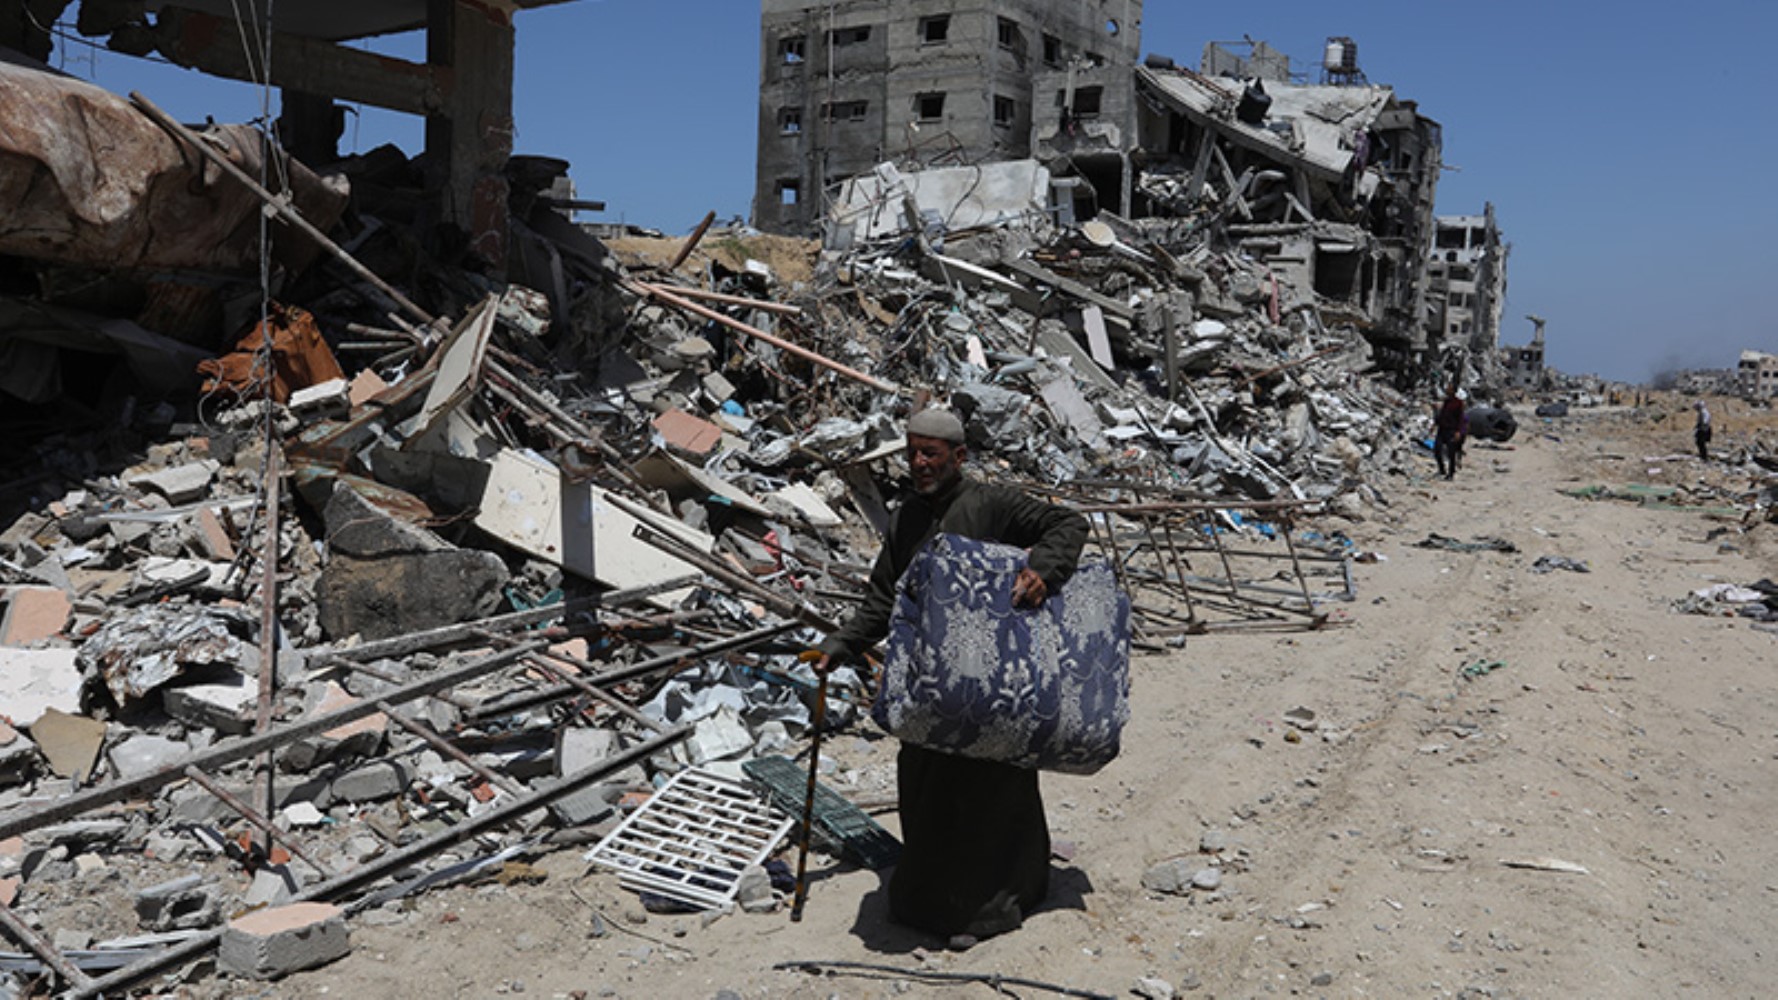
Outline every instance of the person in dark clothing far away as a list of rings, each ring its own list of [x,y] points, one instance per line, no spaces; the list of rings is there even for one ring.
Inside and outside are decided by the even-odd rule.
[[[1697,399],[1694,404],[1696,412],[1696,420],[1694,430],[1694,438],[1700,459],[1705,461],[1709,460],[1708,447],[1713,435],[1711,415],[1704,399]]]
[[[1435,431],[1434,452],[1439,474],[1448,480],[1453,478],[1458,466],[1467,430],[1466,397],[1468,393],[1454,384],[1435,416]]]
[[[1036,770],[947,753],[903,742],[897,758],[898,807],[904,849],[887,887],[892,920],[946,938],[953,947],[966,948],[981,938],[1016,929],[1048,892],[1050,841]],[[1027,564],[1013,580],[1013,605],[1036,608],[1073,575],[1089,528],[1078,512],[1036,499],[1013,487],[973,480],[962,473],[967,453],[963,424],[950,411],[927,408],[909,419],[906,438],[914,490],[896,511],[872,573],[867,598],[850,619],[822,643],[815,669],[823,673],[842,660],[856,657],[887,634],[899,578],[922,546],[939,532],[1028,548]]]

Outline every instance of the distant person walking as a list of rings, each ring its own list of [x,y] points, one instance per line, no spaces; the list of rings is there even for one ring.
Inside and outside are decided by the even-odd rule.
[[[1694,438],[1700,459],[1705,461],[1709,460],[1708,447],[1713,435],[1711,414],[1704,400],[1699,398],[1694,404],[1696,412],[1696,420],[1694,430]]]
[[[1466,408],[1467,392],[1453,385],[1435,416],[1435,431],[1434,452],[1439,474],[1448,480],[1453,479],[1458,466],[1468,423]]]

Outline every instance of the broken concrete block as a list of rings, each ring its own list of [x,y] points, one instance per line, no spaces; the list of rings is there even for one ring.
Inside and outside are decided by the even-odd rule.
[[[225,973],[257,980],[267,980],[328,963],[348,954],[351,949],[348,929],[339,907],[322,903],[302,902],[255,911],[230,921],[218,944],[218,968]]]
[[[71,611],[71,602],[61,590],[51,587],[19,586],[6,588],[3,597],[6,605],[4,615],[0,617],[0,645],[19,647],[58,635],[66,625]]]
[[[257,718],[258,680],[236,671],[227,671],[221,679],[208,683],[164,687],[160,689],[164,709],[168,715],[191,726],[206,727],[231,735],[245,734],[253,729]]]
[[[10,718],[13,725],[28,729],[48,710],[54,709],[71,714],[80,712],[81,671],[77,661],[78,653],[71,649],[26,650],[0,646],[0,709]]]
[[[424,527],[400,519],[368,499],[353,486],[337,484],[329,496],[323,513],[329,553],[366,558],[393,555],[451,551],[454,547]]]
[[[285,771],[300,772],[307,771],[324,762],[370,756],[380,750],[388,725],[388,717],[378,712],[313,736],[303,738],[289,745],[278,760]],[[359,700],[336,683],[329,681],[310,691],[304,717],[325,715],[356,704]]]
[[[161,772],[178,765],[194,751],[187,743],[147,733],[137,733],[124,742],[112,748],[108,755],[113,771],[120,779],[129,780]]]
[[[294,874],[286,864],[269,864],[261,867],[255,872],[252,882],[242,900],[244,906],[249,907],[277,906],[287,902],[301,890]]]
[[[214,895],[214,887],[204,875],[189,875],[139,891],[135,903],[135,909],[143,929],[159,932],[202,928],[214,922],[218,915],[218,903]]]
[[[30,727],[32,738],[48,762],[51,772],[59,777],[75,779],[82,782],[94,773],[107,731],[105,722],[63,712],[51,707]]]
[[[622,735],[613,730],[571,727],[566,727],[559,731],[556,748],[556,774],[561,777],[576,774],[603,761],[626,748]],[[607,782],[621,784],[646,784],[646,773],[641,766],[633,764],[606,777]]]
[[[285,828],[304,828],[325,825],[328,816],[310,802],[297,802],[283,808],[279,815]]]
[[[191,502],[202,498],[220,464],[213,460],[206,460],[167,468],[130,477],[127,481],[131,486],[155,492],[166,498],[169,503],[177,505]]]
[[[775,905],[775,898],[769,874],[762,865],[748,865],[740,874],[736,884],[736,900],[746,912],[769,912]]]
[[[342,415],[348,412],[351,405],[349,384],[342,376],[321,382],[293,391],[286,405],[290,411],[308,418]]]
[[[700,384],[705,394],[715,405],[719,405],[731,398],[736,393],[736,387],[719,372],[711,372],[703,377]]]
[[[1191,887],[1193,878],[1197,871],[1197,864],[1189,858],[1174,858],[1157,863],[1145,871],[1141,878],[1141,885],[1149,891],[1171,894],[1183,894]]]
[[[354,489],[341,486],[334,490],[324,511],[328,530],[329,557],[318,588],[319,618],[323,631],[337,639],[356,634],[368,639],[384,638],[485,617],[494,611],[509,575],[504,563],[492,552],[457,549],[423,528],[402,522],[366,500]]]
[[[404,793],[413,779],[407,767],[397,761],[379,761],[353,770],[332,779],[330,790],[335,798],[353,803],[375,802],[396,797]]]
[[[218,562],[232,563],[236,555],[233,542],[215,511],[208,508],[200,508],[190,522],[192,533],[192,542],[197,553],[206,559]]]
[[[502,588],[510,576],[503,562],[492,552],[466,550],[367,559],[335,555],[322,573],[318,594],[319,623],[329,637],[342,638],[355,634],[367,639],[381,639],[487,617],[499,606]]]
[[[604,822],[616,815],[617,809],[614,799],[621,794],[623,786],[597,784],[577,790],[554,801],[549,808],[563,827],[588,826]]]

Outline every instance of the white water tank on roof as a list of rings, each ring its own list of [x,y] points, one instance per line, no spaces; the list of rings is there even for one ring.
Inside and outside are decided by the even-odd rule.
[[[1341,36],[1328,38],[1324,54],[1324,70],[1337,73],[1349,73],[1355,71],[1357,66],[1356,43],[1350,38]]]

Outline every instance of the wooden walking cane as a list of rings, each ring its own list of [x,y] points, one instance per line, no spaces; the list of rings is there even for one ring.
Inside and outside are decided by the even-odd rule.
[[[802,817],[802,834],[797,866],[795,891],[790,916],[791,922],[800,922],[807,896],[806,865],[812,833],[814,799],[817,787],[817,778],[828,680],[826,672],[819,672],[813,726],[813,736],[805,801]],[[810,651],[801,655],[804,660],[820,659],[820,652]]]

